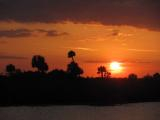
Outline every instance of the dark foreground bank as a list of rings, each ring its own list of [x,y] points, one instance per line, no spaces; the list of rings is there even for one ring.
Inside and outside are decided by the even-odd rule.
[[[160,101],[160,77],[155,78],[150,76],[140,79],[118,78],[114,79],[114,78],[107,79],[97,78],[88,78],[76,77],[76,78],[66,75],[59,75],[34,73],[26,73],[22,75],[9,76],[11,77],[1,76],[0,79],[0,106],[14,106],[29,105],[33,106],[52,105],[109,105],[138,102],[156,101]]]

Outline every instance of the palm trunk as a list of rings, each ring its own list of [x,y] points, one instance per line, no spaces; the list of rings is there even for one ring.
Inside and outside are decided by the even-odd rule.
[[[101,76],[103,79],[103,72],[101,72]]]
[[[74,57],[72,57],[72,61],[74,62]]]

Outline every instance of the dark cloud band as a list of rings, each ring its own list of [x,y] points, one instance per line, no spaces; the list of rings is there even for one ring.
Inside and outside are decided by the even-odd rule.
[[[0,0],[0,20],[3,21],[8,21],[13,20],[19,22],[60,22],[68,20],[75,22],[87,23],[92,22],[99,22],[106,25],[129,25],[133,26],[146,28],[156,30],[160,30],[160,22],[159,24],[160,18],[160,1],[158,0]]]

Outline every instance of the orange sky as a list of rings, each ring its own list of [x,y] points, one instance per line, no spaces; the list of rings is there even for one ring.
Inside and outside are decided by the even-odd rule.
[[[123,68],[122,72],[112,74],[113,77],[126,77],[130,73],[136,73],[140,77],[147,74],[152,74],[160,71],[160,33],[159,31],[144,29],[146,28],[140,28],[127,25],[116,26],[114,25],[104,25],[95,22],[86,24],[69,22],[57,23],[31,23],[9,22],[0,22],[0,31],[8,31],[1,35],[0,33],[0,71],[4,72],[6,65],[10,63],[15,64],[17,68],[21,68],[23,70],[27,70],[31,69],[31,59],[33,55],[39,54],[45,56],[46,60],[49,65],[50,70],[57,68],[66,70],[66,66],[71,61],[67,57],[67,52],[70,50],[74,50],[77,54],[75,59],[84,70],[84,76],[97,76],[97,67],[100,65],[105,65],[109,69],[109,63],[113,61],[118,61],[122,63]],[[10,30],[14,31],[22,28],[29,31],[30,34],[19,36],[8,35],[7,33]],[[52,32],[56,30],[56,33]]]

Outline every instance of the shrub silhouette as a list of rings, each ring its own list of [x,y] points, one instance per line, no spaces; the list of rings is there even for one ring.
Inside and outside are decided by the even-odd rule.
[[[68,52],[68,58],[72,58],[73,63],[74,61],[74,56],[76,56],[76,53],[75,52],[71,50],[71,51]]]
[[[67,78],[68,76],[67,72],[63,70],[56,69],[51,71],[48,73],[48,77],[49,75],[52,79],[53,78],[57,80],[62,79],[60,80]]]
[[[129,74],[128,79],[131,80],[137,80],[138,78],[136,74],[132,73],[133,74]]]
[[[146,80],[152,80],[153,77],[150,75],[148,74],[144,76],[143,79]]]
[[[78,64],[72,61],[69,65],[68,63],[67,70],[67,72],[74,77],[79,77],[82,73],[83,75],[83,70],[80,68]]]
[[[45,58],[44,57],[39,55],[35,55],[34,57],[33,55],[32,62],[32,66],[33,68],[37,68],[39,72],[44,72],[48,71],[48,66],[46,62],[45,63]]]
[[[12,64],[10,64],[6,66],[6,71],[9,75],[13,75],[15,73],[16,69],[14,65]]]
[[[160,79],[160,74],[159,73],[155,73],[153,76],[154,80],[156,80]]]

